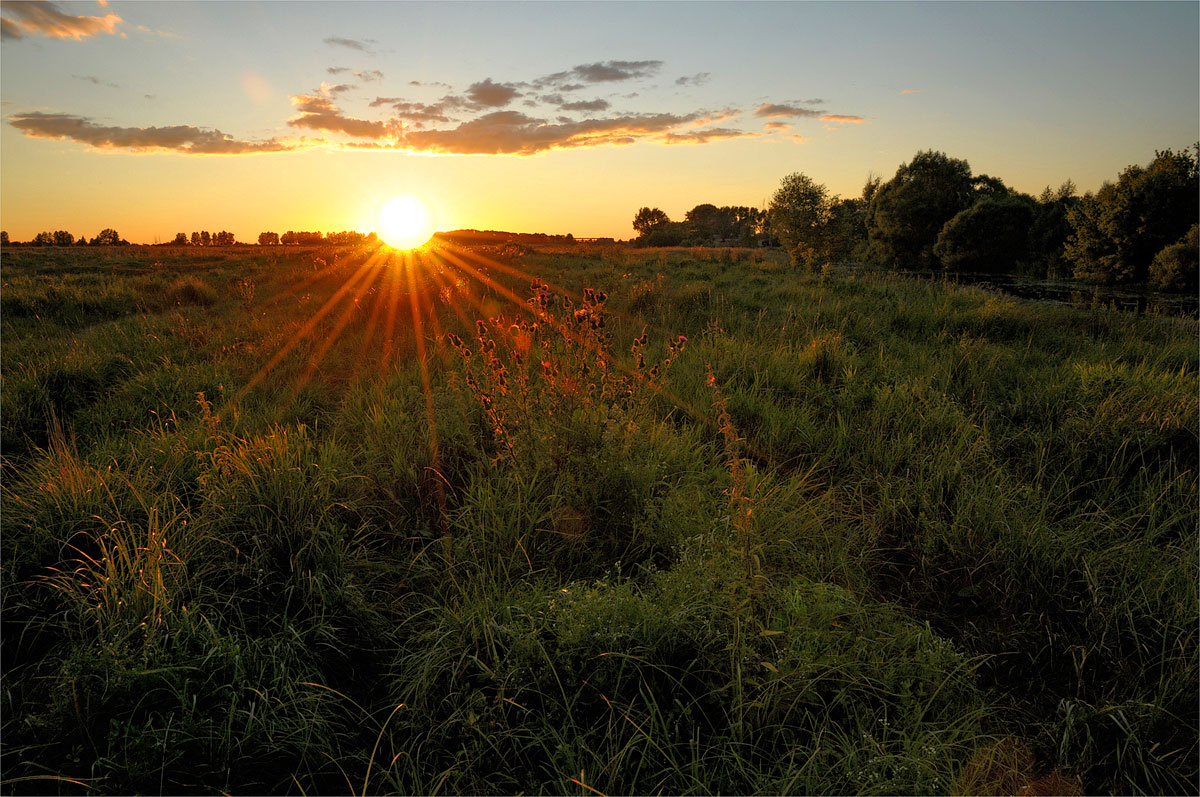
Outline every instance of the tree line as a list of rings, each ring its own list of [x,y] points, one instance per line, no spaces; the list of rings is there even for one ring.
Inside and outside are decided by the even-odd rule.
[[[258,235],[258,245],[343,244],[373,243],[378,238],[374,232],[367,234],[354,231],[328,232],[330,233],[289,231],[281,235],[274,232],[263,232]],[[67,231],[41,232],[28,242],[11,241],[7,231],[0,231],[0,246],[83,246],[130,245],[114,229],[106,228],[90,240],[85,236],[75,237]],[[187,234],[179,231],[170,243],[157,245],[182,246],[223,246],[246,245],[236,241],[234,233],[227,231],[213,232],[202,230]]]
[[[129,245],[128,241],[123,239],[114,229],[106,228],[89,240],[85,234],[77,238],[72,234],[64,230],[38,233],[34,238],[27,242],[10,241],[8,231],[0,231],[0,245],[7,246],[119,246]]]
[[[699,205],[687,213],[683,222],[672,222],[661,209],[642,207],[634,217],[635,245],[782,245],[796,266],[813,269],[825,263],[857,261],[899,270],[1023,275],[1056,278],[1069,277],[1104,284],[1147,284],[1166,290],[1195,291],[1200,283],[1197,234],[1200,217],[1200,174],[1195,153],[1160,150],[1147,166],[1131,165],[1096,192],[1080,195],[1069,179],[1057,188],[1048,187],[1036,198],[1007,187],[1000,178],[973,173],[968,162],[933,151],[920,151],[887,182],[876,176],[868,177],[859,197],[840,198],[801,172],[785,176],[766,210]]]

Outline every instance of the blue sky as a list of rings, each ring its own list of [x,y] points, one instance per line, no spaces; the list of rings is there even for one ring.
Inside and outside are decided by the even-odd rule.
[[[395,192],[422,192],[437,206],[442,227],[479,227],[627,237],[638,206],[659,206],[676,219],[696,203],[762,205],[786,174],[800,170],[842,195],[857,194],[869,172],[888,176],[920,149],[939,149],[1030,193],[1069,179],[1091,191],[1129,164],[1149,162],[1155,149],[1188,147],[1200,137],[1200,3],[127,3],[107,3],[56,3],[54,19],[5,2],[0,68],[0,216],[13,237],[21,241],[46,228],[93,234],[102,226],[115,226],[129,239],[147,241],[200,227],[229,229],[248,240],[264,229],[366,229],[372,208]]]

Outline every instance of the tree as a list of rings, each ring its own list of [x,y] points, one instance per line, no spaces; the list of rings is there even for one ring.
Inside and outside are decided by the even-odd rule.
[[[640,236],[644,236],[656,227],[671,222],[666,213],[658,208],[654,208],[642,207],[635,215],[633,222],[633,227]]]
[[[797,172],[784,177],[779,188],[772,197],[769,207],[771,229],[789,254],[794,265],[814,269],[819,263],[829,259],[832,233],[830,222],[833,216],[833,204],[825,186],[817,183],[802,173]]]
[[[892,268],[908,269],[933,268],[938,265],[932,250],[943,226],[958,213],[973,204],[976,198],[976,187],[967,161],[951,158],[941,152],[921,151],[916,154],[910,163],[901,165],[893,178],[875,191],[866,218],[871,257]]]
[[[212,244],[218,246],[232,246],[235,242],[235,237],[233,233],[223,230],[212,235]]]
[[[186,234],[182,232],[178,232],[175,236],[174,240],[172,242],[173,245],[178,245],[183,246],[187,245],[188,241]]]
[[[10,245],[10,241],[8,231],[0,231],[0,246],[6,246]]]
[[[122,241],[118,233],[113,228],[105,228],[94,238],[89,242],[94,246],[100,245],[109,246],[121,245]]]
[[[61,230],[53,232],[53,241],[55,246],[70,246],[74,244],[75,240],[73,235],[66,231]]]
[[[210,232],[206,230],[202,230],[200,233],[200,245],[205,246],[210,246],[212,243],[212,237]]]
[[[1033,210],[1028,203],[1012,197],[984,199],[957,214],[945,224],[933,248],[933,252],[947,271],[997,274],[1015,271],[1017,263],[1026,257],[1029,230],[1033,220]]]
[[[1066,256],[1073,263],[1076,278],[1105,283],[1143,283],[1148,280],[1151,263],[1158,253],[1181,238],[1200,216],[1200,177],[1196,158],[1186,151],[1178,153],[1167,150],[1156,152],[1154,160],[1146,167],[1132,165],[1122,172],[1116,183],[1106,183],[1095,195],[1089,194],[1067,214],[1072,230],[1065,247]]]
[[[1028,240],[1028,260],[1037,277],[1061,277],[1070,275],[1070,266],[1065,257],[1064,247],[1071,230],[1068,214],[1069,210],[1080,202],[1074,183],[1068,179],[1056,190],[1047,186],[1037,200]]]
[[[79,246],[88,246],[88,240],[86,235],[82,235],[77,238],[76,245]]]
[[[53,234],[49,232],[41,232],[36,235],[31,244],[35,246],[49,246],[54,244]]]
[[[1150,267],[1150,276],[1152,284],[1160,290],[1187,292],[1195,294],[1200,285],[1200,226],[1194,223],[1187,233],[1177,242],[1166,247],[1157,254]]]
[[[258,237],[258,245],[279,245],[279,234],[274,232],[261,232]]]
[[[200,234],[196,230],[191,233],[190,239],[191,245],[195,246],[199,246],[201,241]]]

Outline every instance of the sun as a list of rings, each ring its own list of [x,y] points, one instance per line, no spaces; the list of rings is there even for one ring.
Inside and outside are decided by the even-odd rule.
[[[405,250],[418,248],[429,241],[436,229],[436,222],[433,208],[426,200],[414,195],[403,195],[392,198],[381,205],[376,214],[376,233],[382,241],[393,248]]]

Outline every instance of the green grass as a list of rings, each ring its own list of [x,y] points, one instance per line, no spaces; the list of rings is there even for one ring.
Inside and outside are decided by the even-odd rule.
[[[1197,792],[1198,369],[1196,320],[1036,305],[969,288],[871,273],[796,274],[777,255],[731,250],[451,251],[412,270],[360,248],[127,248],[117,252],[7,249],[3,254],[2,491],[2,786],[7,792],[602,793],[1010,793],[1026,787],[1113,793]]]

